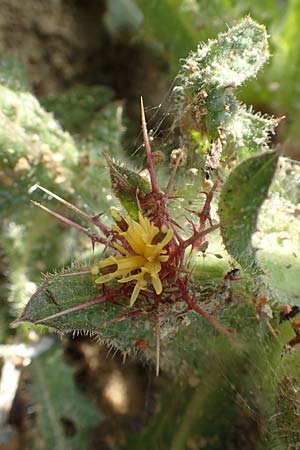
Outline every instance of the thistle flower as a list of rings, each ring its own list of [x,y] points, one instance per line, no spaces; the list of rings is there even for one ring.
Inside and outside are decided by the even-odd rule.
[[[117,288],[108,286],[102,294],[91,300],[54,313],[34,322],[41,323],[97,305],[112,302],[116,299],[130,298],[129,303],[131,307],[136,302],[142,291],[150,301],[142,304],[140,308],[128,310],[124,304],[125,312],[111,319],[101,323],[99,328],[142,314],[148,314],[154,323],[156,352],[156,373],[159,373],[160,345],[160,318],[165,315],[182,316],[191,311],[199,314],[224,335],[230,339],[234,339],[232,333],[221,325],[218,321],[198,304],[196,294],[193,290],[190,282],[191,272],[185,251],[190,247],[194,253],[205,243],[208,234],[219,228],[219,224],[213,224],[210,217],[211,202],[221,178],[217,177],[209,192],[204,192],[206,198],[201,211],[192,211],[197,217],[196,222],[188,220],[192,233],[187,239],[179,235],[182,229],[170,215],[168,206],[177,169],[181,163],[181,157],[177,159],[164,192],[160,189],[154,165],[146,124],[142,99],[141,98],[142,125],[150,182],[149,190],[142,189],[138,175],[126,174],[106,156],[108,164],[113,174],[112,180],[113,190],[125,208],[128,203],[135,206],[134,219],[128,215],[124,217],[115,209],[110,210],[115,223],[110,229],[100,220],[101,214],[91,216],[45,188],[39,188],[98,229],[100,234],[75,222],[68,218],[34,201],[33,203],[66,224],[80,231],[90,238],[93,245],[102,244],[109,248],[112,253],[109,257],[101,260],[93,267],[75,274],[77,275],[91,273],[98,276],[95,281],[96,284],[104,284],[115,279],[122,285]],[[178,312],[177,303],[185,303],[185,308]],[[150,300],[155,293],[155,302]]]
[[[141,290],[146,290],[151,284],[157,295],[161,294],[163,290],[162,282],[160,276],[163,264],[168,261],[169,257],[166,247],[173,237],[173,230],[163,225],[160,229],[155,225],[146,217],[139,212],[139,221],[135,221],[128,216],[124,218],[120,215],[116,209],[111,209],[112,216],[116,223],[112,228],[118,235],[122,244],[114,243],[114,247],[122,256],[110,256],[104,260],[100,260],[91,270],[93,274],[101,273],[102,275],[94,281],[98,284],[102,284],[116,278],[121,283],[127,283],[132,281],[136,281],[130,300],[130,307],[134,304],[138,297]]]

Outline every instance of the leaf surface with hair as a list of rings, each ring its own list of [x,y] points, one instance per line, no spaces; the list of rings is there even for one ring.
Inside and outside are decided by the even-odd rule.
[[[256,251],[253,247],[251,242],[252,236],[256,229],[257,220],[260,208],[266,197],[276,169],[278,158],[278,152],[268,152],[248,159],[239,164],[230,174],[222,189],[219,205],[219,211],[222,237],[227,251],[240,263],[242,267],[252,270],[258,270],[258,266],[256,260]]]

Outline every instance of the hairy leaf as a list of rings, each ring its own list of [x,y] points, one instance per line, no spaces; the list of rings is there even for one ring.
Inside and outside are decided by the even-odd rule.
[[[123,300],[118,297],[113,298],[114,303],[100,300],[104,297],[102,287],[93,283],[96,277],[88,273],[78,274],[75,271],[48,276],[31,298],[18,322],[26,322],[41,323],[64,333],[77,331],[100,335],[109,344],[113,344],[124,350],[129,346],[134,348],[134,343],[137,339],[144,338],[153,340],[153,333],[151,328],[145,329],[145,316],[139,316],[135,320],[135,314],[131,315],[134,309],[128,307],[129,302],[128,298]],[[123,314],[125,315],[124,320],[111,323],[108,322]]]
[[[261,205],[267,196],[269,187],[276,169],[278,157],[278,152],[269,152],[248,159],[239,164],[230,174],[223,187],[219,203],[219,211],[222,237],[227,250],[244,268],[251,269],[257,269],[255,257],[256,252],[251,243],[252,236],[256,229],[258,215]]]
[[[267,147],[269,137],[277,124],[271,117],[261,116],[252,112],[237,100],[234,89],[244,83],[247,79],[256,75],[269,56],[267,36],[264,26],[258,24],[248,17],[224,33],[220,34],[217,38],[199,46],[196,52],[190,53],[176,79],[177,83],[174,89],[177,106],[177,114],[175,118],[175,122],[186,140],[190,140],[191,133],[194,129],[199,130],[211,140],[221,139],[224,154],[233,149],[238,157],[245,157],[261,148]]]
[[[285,126],[289,127],[289,132],[288,139],[292,141],[292,137],[296,141],[294,144],[295,148],[298,148],[299,131],[299,117],[300,105],[299,101],[300,91],[299,85],[300,67],[300,46],[298,37],[299,29],[298,31],[300,8],[300,4],[299,0],[290,0],[286,6],[284,18],[280,26],[281,33],[277,38],[276,42],[277,50],[274,54],[273,69],[272,75],[280,87],[279,92],[275,99],[271,97],[270,102],[274,102],[275,106],[280,113],[285,112],[289,118],[289,123]]]

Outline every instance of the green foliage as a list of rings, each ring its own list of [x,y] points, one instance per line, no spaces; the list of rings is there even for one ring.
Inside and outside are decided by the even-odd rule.
[[[72,370],[63,362],[61,349],[55,347],[33,361],[28,370],[28,376],[30,376],[30,392],[36,413],[34,420],[34,425],[31,429],[30,434],[31,446],[36,449],[48,449],[65,450],[70,447],[73,450],[82,450],[90,448],[89,441],[89,434],[91,427],[97,424],[103,417],[98,408],[89,401],[84,395],[79,392],[74,383]]]
[[[180,331],[169,344],[161,363],[169,365],[164,359],[177,361],[178,365],[172,368],[179,382],[174,386],[170,384],[169,380],[165,380],[164,393],[158,414],[148,428],[132,436],[124,448],[129,449],[137,449],[142,447],[148,450],[153,448],[162,449],[182,450],[187,448],[187,443],[192,446],[209,450],[229,450],[265,448],[262,443],[268,439],[266,435],[269,418],[276,410],[272,399],[278,383],[274,379],[274,369],[280,365],[281,348],[256,321],[252,311],[244,309],[234,313],[239,318],[242,331],[240,338],[245,337],[245,343],[238,342],[231,344],[222,337],[203,333],[202,319],[194,315],[189,315],[190,325]],[[278,450],[285,448],[277,440]],[[175,431],[174,421],[177,425]]]
[[[252,245],[251,238],[256,229],[258,213],[261,206],[267,195],[269,187],[275,172],[278,159],[278,152],[266,153],[247,159],[237,166],[230,174],[223,187],[219,205],[219,211],[221,227],[221,231],[224,243],[228,252],[234,256],[244,269],[256,272],[258,268],[256,261],[255,251]]]
[[[15,317],[36,288],[35,282],[40,278],[40,272],[52,271],[58,266],[70,261],[75,255],[81,253],[86,244],[68,231],[68,236],[58,222],[30,204],[30,195],[34,192],[34,199],[47,198],[34,190],[34,185],[40,184],[79,204],[93,201],[96,196],[99,209],[108,203],[104,197],[100,202],[96,188],[102,192],[105,186],[99,168],[99,160],[102,150],[113,155],[120,151],[120,137],[123,131],[121,106],[110,102],[112,91],[102,88],[95,89],[93,94],[97,93],[96,100],[82,88],[72,94],[73,104],[65,117],[62,111],[70,100],[67,94],[57,103],[51,97],[51,105],[60,118],[67,117],[64,126],[76,127],[84,123],[87,134],[80,143],[63,130],[50,113],[46,113],[37,100],[29,91],[29,86],[24,80],[22,66],[13,60],[4,58],[1,63],[1,124],[0,171],[1,249],[4,255],[1,277],[1,310],[0,314],[1,330],[1,343],[6,341],[9,335],[6,330],[10,321]],[[37,409],[34,431],[31,435],[31,447],[36,448],[87,448],[91,427],[101,419],[100,410],[78,393],[73,380],[73,373],[62,360],[62,348],[41,357],[31,365],[30,370],[33,381],[30,392],[30,400]],[[28,333],[28,326],[18,333],[18,340]],[[75,98],[81,101],[80,108],[76,107]],[[91,186],[95,191],[90,195]],[[74,117],[69,113],[74,110]]]
[[[1,164],[0,169],[0,206],[2,211],[12,214],[20,208],[28,207],[28,191],[34,184],[39,183],[55,190],[61,190],[61,185],[66,193],[70,191],[72,180],[72,171],[78,162],[78,151],[71,136],[63,131],[58,123],[54,120],[52,116],[43,110],[35,97],[28,92],[13,90],[3,85],[0,86],[1,100],[0,106],[1,110],[0,119],[1,126],[0,143]]]
[[[249,78],[255,75],[269,57],[267,35],[264,27],[259,25],[248,18],[214,40],[205,45],[199,45],[198,50],[191,53],[185,62],[177,78],[177,84],[174,89],[178,108],[178,116],[175,120],[179,125],[185,141],[190,139],[190,135],[194,129],[199,129],[212,140],[220,138],[224,154],[231,152],[244,156],[249,155],[261,148],[266,148],[270,133],[274,131],[275,123],[271,119],[254,113],[239,102],[234,94],[234,90]]]
[[[101,297],[99,290],[94,282],[95,277],[88,273],[75,275],[81,269],[73,271],[76,273],[68,272],[47,277],[28,304],[21,319],[34,322],[39,321],[56,329],[61,332],[66,332],[75,330],[82,331],[96,332],[103,322],[111,319],[120,313],[121,307],[110,303],[106,304],[96,303],[76,312],[51,319],[52,315],[60,314],[64,311],[78,306],[93,299]]]
[[[110,90],[98,87],[94,89],[93,95],[87,93],[86,89],[80,87],[65,94],[61,100],[51,96],[51,105],[61,120],[64,106],[67,110],[65,126],[74,127],[85,124],[85,136],[74,138],[67,132],[62,129],[51,113],[47,113],[28,89],[21,63],[17,64],[15,59],[6,58],[1,61],[1,90],[0,121],[1,125],[0,142],[0,174],[1,248],[4,254],[6,283],[8,287],[0,286],[6,300],[1,318],[5,317],[7,327],[10,320],[18,314],[34,291],[41,272],[51,272],[60,265],[68,264],[77,255],[81,254],[86,244],[75,234],[67,232],[57,221],[30,204],[31,197],[42,202],[52,200],[36,189],[37,183],[69,200],[80,205],[87,204],[95,214],[102,208],[107,207],[108,200],[102,194],[109,183],[102,157],[102,151],[115,156],[120,152],[120,140],[123,130],[121,105],[109,101],[112,95]],[[80,107],[75,108],[75,99],[80,100]]]
[[[297,379],[299,374],[300,367],[299,362],[299,352],[292,352],[285,356],[285,370],[283,371],[281,380],[277,390],[276,405],[278,414],[276,420],[276,424],[278,428],[278,432],[288,449],[292,449],[297,448],[300,439],[299,426],[300,398],[298,383]]]

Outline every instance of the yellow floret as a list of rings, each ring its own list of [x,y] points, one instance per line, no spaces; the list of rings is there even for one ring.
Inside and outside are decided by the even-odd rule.
[[[112,227],[129,245],[130,251],[119,243],[115,243],[114,246],[123,256],[111,256],[101,261],[91,269],[93,274],[103,273],[94,281],[98,284],[102,284],[113,279],[117,279],[121,283],[136,281],[130,300],[130,307],[137,300],[140,290],[146,290],[150,283],[158,296],[162,291],[162,284],[159,275],[161,268],[161,264],[167,261],[169,256],[164,248],[171,240],[173,236],[173,230],[164,226],[160,229],[139,213],[139,220],[138,222],[128,217],[123,218],[116,210],[112,210],[112,215],[117,224]]]

